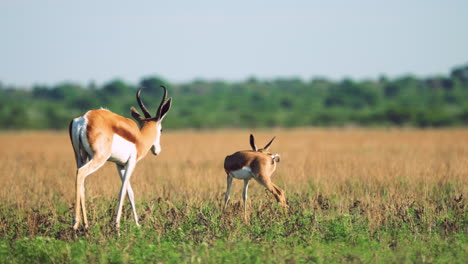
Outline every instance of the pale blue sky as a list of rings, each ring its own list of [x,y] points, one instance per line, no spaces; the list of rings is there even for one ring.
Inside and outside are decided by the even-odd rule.
[[[54,84],[64,81],[74,81],[85,84],[91,81],[101,84],[116,78],[135,83],[143,77],[158,75],[172,82],[184,82],[199,78],[207,79],[242,80],[252,76],[262,79],[281,77],[299,77],[305,80],[318,76],[336,79],[347,77],[355,79],[377,78],[382,74],[393,77],[409,73],[419,76],[446,74],[455,66],[468,63],[468,0],[422,0],[304,1],[248,0],[226,1],[205,0],[191,1],[86,1],[44,0],[40,1],[0,0],[0,82],[13,85]]]

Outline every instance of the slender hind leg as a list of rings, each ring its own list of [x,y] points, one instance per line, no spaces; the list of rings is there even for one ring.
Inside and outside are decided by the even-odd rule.
[[[130,181],[128,182],[127,191],[127,196],[130,202],[132,209],[135,222],[137,226],[140,226],[138,222],[138,218],[134,201],[134,193],[132,189]],[[124,182],[125,168],[125,167],[117,164],[117,169],[121,179],[123,185]]]
[[[80,194],[81,207],[84,221],[85,227],[87,230],[89,225],[88,224],[86,208],[85,201],[85,179],[83,179],[83,184],[81,185]],[[80,162],[77,161],[78,168],[80,168],[85,164],[87,160],[87,156],[85,153],[81,153],[80,158]],[[84,177],[86,178],[89,174],[88,175]]]
[[[86,214],[85,199],[85,191],[84,186],[85,178],[89,175],[94,172],[102,166],[106,162],[107,158],[102,158],[95,156],[94,158],[80,168],[77,169],[76,178],[76,190],[75,213],[75,223],[73,229],[77,230],[79,226],[81,216],[80,215],[80,206],[83,212],[85,228],[88,228],[88,223]]]
[[[232,183],[233,178],[228,174],[227,175],[227,188],[225,196],[225,204],[224,202],[223,213],[225,209],[226,209],[228,202],[230,198],[230,194]]]

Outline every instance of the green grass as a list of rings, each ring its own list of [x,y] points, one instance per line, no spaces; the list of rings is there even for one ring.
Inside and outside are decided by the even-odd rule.
[[[366,206],[357,202],[344,213],[332,198],[322,197],[313,201],[308,194],[293,194],[289,200],[290,210],[285,210],[277,205],[262,201],[253,201],[249,207],[250,218],[247,224],[243,221],[241,203],[234,201],[222,216],[219,201],[196,201],[172,203],[161,199],[139,202],[137,208],[142,226],[138,229],[133,222],[129,207],[126,207],[119,236],[113,226],[117,201],[97,199],[88,201],[88,212],[90,223],[89,231],[80,230],[76,232],[71,229],[73,208],[59,200],[53,201],[53,208],[42,206],[26,209],[10,204],[3,204],[0,208],[0,263],[224,263],[403,263],[468,263],[467,232],[468,216],[463,198],[450,198],[395,205],[396,210],[383,213],[386,217],[377,222],[371,222]],[[428,202],[434,203],[429,207]]]

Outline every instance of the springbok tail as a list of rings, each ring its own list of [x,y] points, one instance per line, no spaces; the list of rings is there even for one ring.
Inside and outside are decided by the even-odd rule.
[[[82,141],[81,136],[83,131],[83,126],[78,123],[80,123],[77,119],[73,119],[70,124],[69,127],[69,132],[70,138],[73,148],[75,155],[77,166],[79,169],[86,161],[87,155],[85,151],[84,150]]]

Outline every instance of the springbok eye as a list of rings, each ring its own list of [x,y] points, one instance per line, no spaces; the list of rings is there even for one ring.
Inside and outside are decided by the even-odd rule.
[[[160,133],[164,132],[163,131],[162,127],[160,130]]]

